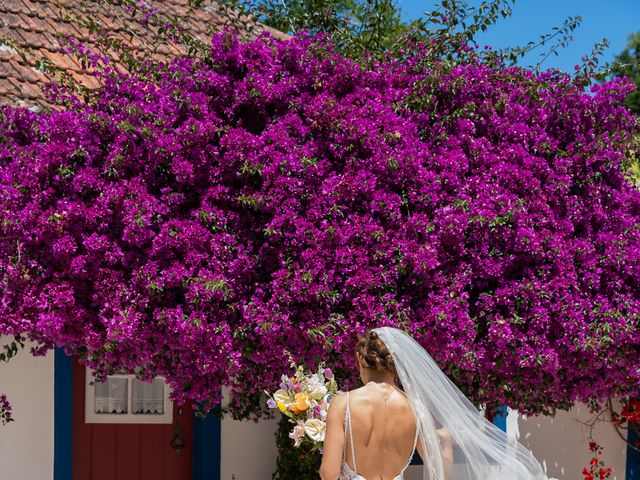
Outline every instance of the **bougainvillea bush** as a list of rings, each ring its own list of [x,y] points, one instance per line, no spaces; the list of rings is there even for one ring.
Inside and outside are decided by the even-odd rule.
[[[354,335],[378,324],[405,327],[423,344],[457,384],[477,402],[504,404],[532,413],[609,396],[638,392],[640,345],[640,194],[618,170],[637,125],[619,102],[632,88],[622,79],[594,86],[589,94],[561,72],[536,73],[472,60],[454,65],[421,55],[359,64],[333,53],[328,43],[302,37],[282,42],[266,36],[244,45],[228,32],[214,36],[209,58],[183,59],[130,74],[105,71],[102,89],[68,109],[39,113],[4,107],[0,119],[0,273],[3,279],[0,334],[24,333],[41,346],[36,353],[61,345],[102,374],[124,367],[144,377],[161,373],[170,381],[175,398],[212,406],[220,399],[222,385],[231,387],[233,412],[240,417],[260,412],[259,393],[277,386],[290,361],[284,351],[310,366],[326,359],[347,387],[354,380]]]

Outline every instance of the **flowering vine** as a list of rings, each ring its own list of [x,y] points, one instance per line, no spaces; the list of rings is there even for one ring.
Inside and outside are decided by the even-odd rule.
[[[333,53],[330,44],[301,37],[282,42],[266,35],[243,45],[229,32],[213,36],[210,56],[139,68],[133,75],[105,68],[102,87],[82,101],[52,89],[70,108],[40,113],[4,107],[0,112],[0,271],[3,284],[0,306],[0,333],[33,339],[38,355],[59,344],[102,375],[123,367],[142,376],[165,375],[178,401],[189,399],[208,408],[220,400],[222,385],[231,387],[233,413],[242,417],[260,413],[260,392],[273,389],[287,367],[286,349],[302,364],[330,363],[341,380],[354,383],[353,354],[355,335],[380,324],[407,328],[472,399],[534,413],[569,407],[573,402],[638,392],[637,366],[640,349],[640,194],[620,170],[638,123],[619,102],[633,87],[619,79],[592,87],[590,95],[557,70],[539,73],[472,60],[455,65],[428,56],[428,50],[405,59],[357,63]]]
[[[14,421],[12,414],[12,408],[5,394],[0,394],[0,422],[3,426],[10,422]]]
[[[609,418],[604,421],[609,420],[613,425],[620,438],[628,443],[632,449],[640,450],[640,440],[631,440],[640,434],[640,398],[621,398],[620,409],[615,409],[613,403],[610,399],[606,404],[601,413],[606,418],[607,412]],[[631,432],[637,434],[632,436]],[[625,429],[628,432],[624,434]]]

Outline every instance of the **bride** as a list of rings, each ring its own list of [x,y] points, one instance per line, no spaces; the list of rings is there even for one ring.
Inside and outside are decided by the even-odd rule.
[[[423,461],[422,480],[548,480],[542,468],[531,452],[486,419],[446,376],[426,351],[414,339],[400,330],[388,326],[368,331],[357,344],[356,359],[363,387],[339,395],[333,399],[329,408],[320,474],[322,480],[402,480],[416,449]]]

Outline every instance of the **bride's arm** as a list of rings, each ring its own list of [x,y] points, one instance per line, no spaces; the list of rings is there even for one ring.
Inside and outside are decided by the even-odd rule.
[[[442,453],[443,465],[445,475],[445,479],[449,477],[453,464],[453,452],[452,439],[450,434],[447,429],[441,428],[436,431],[440,445],[441,453]]]
[[[323,448],[322,462],[319,473],[322,480],[337,480],[340,475],[343,451],[344,440],[344,419],[346,407],[346,394],[340,394],[331,401],[328,412],[325,438]]]
[[[453,450],[451,434],[444,428],[436,430],[440,446],[442,456],[445,479],[449,478],[453,465]],[[422,448],[423,443],[421,434],[419,440],[417,443],[417,450],[423,462],[426,462],[428,458]]]

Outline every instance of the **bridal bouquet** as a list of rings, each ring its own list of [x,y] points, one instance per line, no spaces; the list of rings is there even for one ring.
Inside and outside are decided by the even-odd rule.
[[[315,373],[306,372],[302,366],[293,365],[296,373],[290,377],[282,375],[280,388],[272,394],[265,392],[268,397],[267,406],[272,409],[278,409],[281,413],[289,418],[289,422],[293,425],[289,436],[294,442],[294,446],[298,447],[304,442],[310,443],[313,450],[321,448],[325,437],[327,412],[330,401],[339,391],[332,370],[321,365]]]

